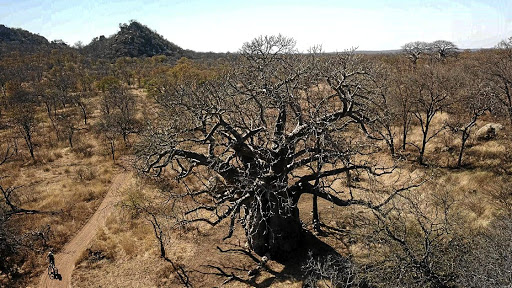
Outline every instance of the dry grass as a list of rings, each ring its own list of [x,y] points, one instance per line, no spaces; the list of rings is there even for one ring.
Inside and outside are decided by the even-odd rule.
[[[14,172],[18,177],[5,180],[17,184],[22,183],[31,188],[23,191],[23,198],[28,208],[62,212],[55,216],[39,216],[32,218],[31,223],[24,223],[27,229],[47,224],[51,225],[53,234],[51,245],[58,248],[68,241],[97,208],[109,185],[110,180],[116,172],[114,167],[108,159],[110,153],[104,144],[91,137],[81,137],[72,149],[57,145],[38,153],[39,162],[28,165],[13,163],[0,168]],[[485,142],[472,141],[464,160],[474,168],[463,170],[445,169],[454,166],[456,153],[452,150],[460,145],[460,140],[446,131],[439,136],[430,142],[425,156],[428,162],[444,168],[418,167],[413,161],[417,151],[409,146],[407,151],[411,156],[408,161],[400,162],[405,167],[379,179],[384,186],[394,184],[398,186],[419,175],[436,174],[435,180],[427,183],[415,192],[421,195],[446,191],[455,199],[462,216],[476,228],[484,226],[493,218],[496,208],[496,202],[491,195],[512,179],[488,167],[498,167],[503,164],[510,143],[507,137]],[[159,257],[158,245],[151,226],[144,216],[123,210],[108,217],[106,227],[100,230],[90,247],[80,258],[73,276],[73,285],[77,287],[179,287],[179,282],[171,266]],[[242,229],[238,226],[232,239],[221,241],[227,232],[227,222],[214,228],[204,225],[191,226],[187,229],[168,231],[167,253],[169,257],[189,270],[214,272],[203,265],[208,264],[232,266],[227,271],[246,277],[246,270],[255,268],[256,264],[244,255],[220,253],[216,248],[243,248],[246,240]],[[335,207],[327,201],[319,200],[320,220],[328,226],[344,231],[349,231],[360,213],[360,209]],[[293,278],[301,273],[295,264],[288,267],[270,260],[269,267],[281,276],[277,277],[265,272],[255,278],[255,282],[263,286],[282,287],[301,287],[301,281]],[[318,238],[341,253],[362,253],[365,249],[352,242],[348,233],[334,235],[325,234]],[[162,201],[153,188],[137,182],[124,195]],[[226,280],[216,276],[190,272],[191,280],[199,287],[214,287]],[[299,202],[301,220],[310,229],[312,201],[310,196],[306,195]],[[409,135],[409,142],[421,143],[420,127],[414,126]],[[333,187],[339,191],[347,191],[346,180],[343,175],[334,181]],[[450,115],[440,113],[433,123],[433,129],[440,128]],[[376,160],[384,166],[392,165],[385,148]],[[26,263],[27,268],[37,272],[43,259]],[[201,186],[198,181],[187,179],[187,183],[193,190]],[[243,283],[231,282],[222,287],[246,287]],[[370,180],[363,175],[361,181],[368,185]],[[362,196],[375,197],[376,190]],[[151,104],[142,103],[144,109],[151,109]],[[90,117],[93,119],[99,115],[96,110]],[[140,91],[136,91],[138,96],[146,96]],[[123,151],[123,144],[119,143],[118,147]]]
[[[128,218],[119,215],[109,220],[109,227],[95,240],[103,246],[114,245],[108,249],[116,251],[113,260],[104,261],[97,265],[86,265],[83,260],[76,274],[75,283],[81,287],[94,287],[100,280],[102,286],[119,287],[149,287],[180,286],[174,272],[159,256],[157,243],[150,226],[142,217]],[[495,205],[489,194],[496,190],[496,186],[488,185],[489,181],[505,183],[510,179],[492,170],[482,168],[462,170],[453,170],[442,168],[418,167],[415,163],[403,162],[403,168],[379,179],[380,184],[400,186],[422,175],[435,175],[434,179],[414,191],[420,200],[430,194],[449,192],[465,220],[471,223],[473,228],[485,226],[494,217]],[[168,256],[178,263],[184,264],[187,269],[213,273],[203,265],[209,264],[233,267],[224,269],[246,278],[245,271],[255,268],[255,264],[245,256],[220,253],[215,246],[226,248],[244,247],[245,238],[239,226],[233,237],[225,242],[221,240],[227,231],[227,222],[216,228],[201,225],[194,229],[183,230],[171,232],[167,248]],[[365,216],[361,209],[333,207],[329,202],[319,199],[320,220],[328,226],[347,232],[355,225],[354,219]],[[455,165],[456,155],[452,150],[460,144],[458,138],[446,133],[442,137],[433,139],[425,155],[430,162],[439,163],[443,168]],[[276,277],[268,273],[263,273],[254,279],[255,283],[273,287],[301,287],[301,282],[292,275],[301,276],[296,264],[292,268],[270,261],[269,265],[274,272],[288,274]],[[475,157],[487,158],[485,165],[490,164],[491,159],[502,158],[505,153],[505,142],[490,141],[481,143],[475,142],[468,151],[466,161],[476,163]],[[349,234],[339,233],[335,236],[328,234],[317,237],[343,254],[350,253],[356,256],[365,252],[365,247],[358,247]],[[194,272],[190,274],[192,281],[202,287],[212,287],[224,282],[224,278],[210,275],[206,276]],[[299,203],[301,220],[310,228],[312,219],[311,211],[312,203],[310,196],[304,195]],[[146,197],[157,200],[149,187],[138,184],[137,188],[138,197]],[[333,187],[339,191],[347,191],[344,178],[335,179]],[[382,155],[377,158],[383,167],[392,163],[387,155]],[[246,285],[235,281],[227,284],[222,287],[246,287]],[[449,115],[443,114],[434,125],[440,126]],[[370,180],[363,175],[361,185],[368,185]],[[364,196],[374,200],[376,190]],[[411,140],[417,141],[420,136],[416,133],[412,133]],[[188,185],[193,188],[199,183],[191,180]],[[145,237],[135,235],[141,232]],[[137,225],[129,225],[130,221]]]
[[[21,231],[28,231],[35,230],[48,225],[51,231],[49,245],[58,251],[81,227],[95,211],[99,205],[108,188],[108,184],[115,168],[102,158],[96,156],[84,159],[71,152],[66,148],[56,147],[39,157],[45,156],[38,163],[14,168],[16,163],[11,163],[2,168],[16,173],[3,185],[21,185],[17,195],[24,208],[57,213],[53,215],[45,214],[33,216],[18,217],[12,220],[14,224],[19,227]],[[33,264],[24,266],[36,280],[45,266],[44,251],[39,251],[25,261]],[[91,171],[100,171],[103,173],[91,173]]]
[[[83,225],[96,210],[108,189],[111,179],[117,172],[117,167],[99,154],[101,147],[91,129],[83,130],[77,133],[73,149],[69,148],[68,143],[64,141],[57,141],[53,130],[47,122],[44,112],[39,117],[41,122],[35,131],[34,140],[36,145],[35,152],[35,161],[31,160],[23,141],[19,139],[17,143],[18,153],[12,159],[0,167],[0,175],[5,175],[10,177],[0,180],[3,186],[20,186],[15,195],[20,204],[23,208],[55,213],[13,217],[10,222],[23,233],[49,226],[51,231],[48,245],[58,251]],[[45,251],[34,250],[34,254],[26,256],[25,263],[21,272],[26,274],[36,282],[40,274],[45,268]],[[5,145],[14,143],[10,140],[18,135],[8,130],[0,130],[0,144]],[[97,121],[96,117],[89,117],[91,125]]]

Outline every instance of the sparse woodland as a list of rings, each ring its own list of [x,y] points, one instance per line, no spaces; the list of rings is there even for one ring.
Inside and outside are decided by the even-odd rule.
[[[295,49],[295,40],[280,35],[260,37],[244,44],[238,53],[192,59],[167,56],[105,59],[91,55],[86,48],[54,48],[38,51],[1,53],[0,58],[0,286],[23,287],[33,283],[46,268],[44,255],[52,248],[58,251],[97,209],[113,176],[128,163],[137,174],[113,215],[77,264],[72,283],[78,287],[114,286],[122,282],[142,286],[175,287],[418,287],[507,287],[512,285],[512,181],[512,39],[501,42],[492,50],[462,51],[449,41],[407,43],[395,54],[326,53],[316,46],[306,53]]]

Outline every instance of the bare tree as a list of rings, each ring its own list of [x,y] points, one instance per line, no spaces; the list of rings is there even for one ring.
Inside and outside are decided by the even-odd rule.
[[[259,255],[269,254],[274,258],[283,258],[299,247],[302,229],[297,204],[302,194],[311,194],[340,206],[358,205],[378,207],[367,200],[357,198],[351,193],[344,196],[332,184],[333,178],[344,176],[347,171],[364,171],[370,176],[388,172],[373,163],[368,156],[375,150],[371,139],[376,138],[367,127],[375,115],[368,114],[374,104],[373,94],[367,89],[373,67],[361,57],[350,52],[327,56],[314,54],[305,55],[297,53],[294,40],[281,36],[258,37],[241,48],[240,55],[232,65],[232,70],[213,79],[182,87],[169,95],[165,113],[170,119],[160,119],[146,130],[138,148],[138,158],[142,171],[155,176],[168,177],[174,174],[176,180],[190,178],[203,189],[191,189],[175,196],[192,198],[198,204],[186,213],[190,222],[205,222],[214,226],[227,218],[231,224],[226,238],[232,237],[236,222],[242,223],[250,247]],[[322,136],[326,141],[315,141]],[[396,193],[384,194],[393,197]]]
[[[302,264],[301,269],[305,275],[305,279],[302,287],[327,287],[331,288],[340,287],[366,287],[365,282],[357,278],[357,273],[353,263],[348,259],[339,255],[328,255],[315,257],[310,251],[309,256],[306,262]]]
[[[27,254],[32,253],[42,246],[47,248],[47,242],[50,231],[50,227],[44,227],[38,230],[26,231],[20,231],[17,223],[12,221],[13,218],[36,214],[56,214],[56,212],[27,209],[22,201],[23,197],[18,193],[23,190],[23,186],[10,183],[6,180],[10,177],[4,175],[0,175],[0,257],[3,259],[0,262],[0,274],[6,275],[8,279],[7,286],[15,281],[10,282],[15,276],[19,275],[19,267],[25,262]],[[8,145],[0,150],[0,165],[4,164],[14,156],[11,145]]]
[[[512,47],[512,37],[508,37],[510,38],[503,40],[499,42],[496,46],[497,49],[511,49]]]
[[[467,142],[471,135],[472,128],[475,127],[477,121],[484,113],[492,111],[495,104],[495,99],[493,89],[491,89],[483,76],[478,74],[474,67],[463,66],[456,74],[458,78],[463,84],[459,92],[453,95],[454,99],[452,110],[452,114],[448,123],[448,127],[455,133],[460,133],[461,137],[461,144],[458,155],[457,162],[457,167],[462,167],[463,154],[466,147]]]
[[[456,57],[458,54],[458,47],[452,42],[444,40],[438,40],[428,44],[430,53],[433,53],[436,58],[440,60],[444,60],[449,57]]]
[[[509,42],[504,42],[499,47],[500,49],[496,50],[495,53],[489,55],[482,60],[482,65],[489,76],[487,78],[491,84],[489,86],[494,88],[494,96],[508,117],[512,124],[512,51],[512,47]]]
[[[73,140],[76,132],[81,130],[84,128],[79,127],[78,122],[78,117],[76,114],[77,112],[71,109],[70,110],[62,112],[58,117],[57,119],[58,123],[67,139],[70,148],[73,148]]]
[[[128,91],[116,77],[108,76],[102,79],[99,84],[99,88],[102,90],[101,107],[101,116],[100,121],[98,124],[98,130],[104,137],[109,144],[112,158],[115,162],[116,140],[121,135],[125,146],[128,145],[128,135],[135,133],[139,130],[139,123],[135,116],[136,110],[136,103],[134,95]]]
[[[405,193],[391,201],[379,211],[367,215],[371,220],[365,219],[356,224],[358,228],[351,232],[357,240],[366,249],[360,253],[360,270],[365,271],[359,275],[366,278],[369,283],[382,287],[455,287],[459,273],[458,267],[454,264],[459,262],[466,248],[462,240],[458,214],[455,201],[445,190],[426,195],[420,195],[416,190]]]
[[[11,96],[9,100],[11,108],[12,117],[11,118],[11,123],[18,131],[24,139],[32,159],[35,160],[34,151],[34,141],[33,137],[37,123],[37,119],[35,115],[37,100],[29,90],[20,89],[15,91]]]
[[[402,48],[403,53],[408,57],[413,65],[414,69],[415,68],[417,63],[420,58],[421,55],[427,53],[429,48],[429,44],[425,42],[420,41],[416,41],[414,42],[410,42],[403,45]]]
[[[179,212],[174,210],[170,213],[164,213],[160,203],[153,205],[147,201],[144,201],[137,197],[128,197],[128,200],[124,204],[124,208],[126,208],[133,213],[143,216],[151,225],[160,250],[160,258],[170,264],[178,277],[181,284],[185,287],[193,287],[187,271],[185,269],[184,265],[172,260],[168,255],[166,247],[169,244],[170,240],[168,236],[168,232],[178,228],[182,225],[182,221],[181,217],[178,217]],[[169,221],[171,225],[166,225]]]
[[[419,122],[422,134],[422,141],[420,146],[413,144],[419,151],[418,163],[424,164],[424,156],[427,144],[430,140],[437,136],[440,132],[444,130],[445,126],[433,129],[431,125],[434,118],[440,112],[445,111],[452,103],[451,93],[455,90],[456,84],[446,69],[438,65],[434,66],[429,66],[421,67],[411,80],[412,89],[415,93],[413,96],[413,104],[412,113]]]
[[[400,109],[405,109],[409,107],[402,107],[399,99],[400,95],[400,87],[395,90],[396,80],[397,77],[393,77],[391,67],[381,65],[373,77],[374,85],[373,91],[376,95],[375,99],[376,109],[370,113],[377,115],[374,125],[369,126],[375,131],[374,134],[378,135],[380,139],[384,140],[392,157],[396,156],[395,140],[396,134],[394,130],[397,120],[403,113]],[[406,137],[407,131],[404,129],[404,140]],[[405,117],[410,117],[410,115],[405,115]],[[408,128],[407,122],[406,127]]]
[[[458,270],[460,274],[459,281],[461,287],[510,287],[512,284],[512,274],[510,270],[512,263],[512,242],[508,240],[512,238],[512,221],[510,214],[502,214],[493,219],[483,231],[480,231],[469,240],[470,249],[466,249],[464,256],[458,264]]]

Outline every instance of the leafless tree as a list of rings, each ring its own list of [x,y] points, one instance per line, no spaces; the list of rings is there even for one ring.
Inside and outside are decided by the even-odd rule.
[[[128,139],[128,135],[135,133],[138,129],[138,123],[135,117],[135,108],[136,103],[134,95],[123,86],[119,79],[112,77],[105,77],[100,84],[102,84],[104,92],[102,96],[102,102],[101,106],[103,122],[108,123],[109,129],[116,132],[122,137],[126,145]]]
[[[350,288],[359,287],[366,287],[364,282],[357,278],[358,277],[356,269],[350,260],[340,255],[329,255],[316,257],[310,252],[309,257],[306,262],[302,264],[301,269],[303,271],[305,279],[303,283],[303,287],[327,287],[331,288],[342,287]]]
[[[490,54],[482,60],[482,65],[488,73],[488,77],[486,77],[490,82],[490,87],[494,87],[494,94],[498,102],[509,118],[509,119],[512,124],[512,51],[512,47],[508,43],[510,42],[506,42],[499,47],[502,49],[497,49],[494,54]]]
[[[457,77],[463,84],[457,93],[453,94],[454,100],[451,116],[447,124],[453,133],[460,133],[461,137],[461,144],[458,155],[457,162],[457,167],[461,167],[462,163],[463,155],[467,142],[470,137],[472,129],[476,124],[477,121],[484,113],[492,111],[495,104],[495,99],[493,89],[489,87],[483,75],[477,75],[478,71],[471,67],[464,66],[456,72]],[[453,71],[458,69],[451,69]]]
[[[402,46],[402,50],[405,54],[410,60],[413,65],[413,67],[416,67],[416,65],[421,55],[427,53],[429,48],[429,44],[425,42],[419,41],[414,41],[416,42],[411,42],[407,43]]]
[[[19,192],[23,187],[19,185],[15,185],[6,181],[9,177],[5,175],[0,175],[0,257],[3,259],[0,262],[0,274],[3,274],[10,278],[18,273],[19,266],[24,260],[24,256],[27,251],[21,252],[19,251],[28,248],[33,250],[35,243],[39,241],[45,246],[48,232],[42,230],[50,230],[48,229],[42,229],[39,231],[34,230],[29,232],[19,230],[11,221],[13,218],[20,217],[24,215],[39,214],[44,213],[55,214],[55,212],[50,212],[24,208]],[[4,164],[14,156],[11,145],[5,147],[1,147],[0,165]]]
[[[366,277],[369,283],[382,287],[456,287],[459,270],[454,264],[461,260],[462,253],[467,248],[461,240],[460,224],[456,222],[459,218],[455,200],[445,191],[436,192],[429,195],[420,195],[416,190],[404,194],[390,202],[379,211],[366,215],[376,220],[359,220],[357,232],[352,232],[358,243],[363,244],[366,248],[365,252],[360,253],[360,269],[365,272],[360,277]]]
[[[401,87],[396,87],[398,79],[391,74],[394,72],[390,67],[381,65],[374,74],[373,79],[373,86],[372,90],[375,95],[375,104],[376,109],[370,113],[377,115],[374,125],[369,126],[380,139],[384,140],[392,157],[396,157],[396,151],[395,144],[396,134],[394,128],[403,111],[401,110],[409,107],[403,107],[401,100],[406,100],[400,98],[400,91]],[[410,119],[409,111],[405,111],[405,117]],[[404,129],[404,140],[406,137],[407,131]],[[408,128],[407,122],[406,127]]]
[[[510,38],[503,40],[499,42],[496,46],[497,49],[511,49],[512,47],[512,37],[508,37]]]
[[[33,138],[37,122],[35,115],[37,100],[35,96],[30,91],[23,89],[19,89],[12,94],[9,100],[12,114],[11,121],[11,125],[16,128],[25,141],[31,157],[35,161],[34,150],[34,140]]]
[[[232,236],[237,222],[242,223],[250,248],[260,255],[270,254],[273,259],[283,257],[299,247],[302,229],[297,204],[302,194],[311,194],[340,206],[359,205],[376,208],[379,204],[356,197],[351,193],[343,195],[333,185],[333,179],[344,176],[347,171],[364,171],[369,177],[388,172],[386,168],[380,168],[369,158],[376,146],[371,143],[376,138],[366,126],[375,122],[376,115],[367,112],[375,110],[374,96],[367,88],[371,81],[372,65],[359,56],[349,52],[335,55],[297,54],[294,40],[281,36],[258,37],[243,46],[237,59],[232,65],[232,70],[213,79],[175,89],[169,96],[165,115],[171,119],[160,119],[146,130],[138,148],[138,158],[142,171],[150,175],[165,177],[174,175],[176,179],[190,178],[203,189],[191,188],[175,197],[190,197],[197,205],[186,213],[191,223],[199,221],[215,225],[228,218],[231,225],[226,239]],[[397,192],[382,195],[381,199],[395,196]]]
[[[57,119],[59,127],[63,130],[62,131],[66,138],[71,149],[72,147],[73,149],[73,140],[76,132],[84,129],[85,128],[81,128],[78,124],[78,116],[76,115],[77,111],[72,110],[74,109],[69,109],[68,111],[64,111],[59,114]]]
[[[458,264],[458,270],[460,274],[458,281],[461,287],[510,287],[512,284],[512,275],[511,271],[512,259],[512,242],[508,240],[512,237],[511,214],[502,214],[492,220],[486,228],[475,235],[469,241],[471,246],[466,250],[463,258]]]
[[[173,211],[165,213],[161,210],[165,210],[159,202],[155,205],[149,201],[142,200],[137,197],[128,197],[127,201],[125,201],[123,207],[132,213],[134,213],[143,217],[151,224],[156,240],[157,240],[161,258],[172,266],[173,269],[176,273],[181,284],[185,287],[193,287],[187,271],[183,265],[171,259],[167,252],[166,246],[169,244],[170,240],[168,236],[168,233],[181,227],[183,222],[178,211]],[[175,207],[177,206],[171,205],[171,206]]]
[[[431,125],[435,116],[441,112],[446,111],[453,101],[451,96],[457,84],[446,69],[438,65],[433,66],[425,66],[418,69],[411,79],[410,85],[414,91],[412,113],[419,123],[422,134],[422,141],[420,146],[413,144],[419,151],[418,163],[424,164],[424,156],[426,148],[428,142],[439,134],[446,127],[443,125],[431,132],[433,128]]]
[[[396,69],[392,73],[391,81],[387,85],[391,86],[392,92],[391,103],[389,104],[395,112],[397,122],[399,123],[402,136],[400,148],[405,152],[407,143],[407,137],[410,130],[412,118],[412,106],[413,102],[411,97],[414,93],[414,87],[408,83],[409,77],[407,76],[410,72],[402,68],[398,62],[395,66]]]
[[[444,60],[449,57],[456,57],[458,54],[458,47],[452,42],[444,40],[438,40],[428,44],[429,50],[429,52],[433,54],[436,58],[440,60]]]
[[[117,139],[121,136],[126,147],[128,144],[128,135],[135,133],[139,130],[139,123],[135,116],[136,110],[136,103],[134,95],[123,86],[119,79],[111,76],[107,76],[100,81],[99,86],[102,91],[101,102],[101,114],[100,121],[98,124],[98,131],[108,143],[113,161],[115,161],[116,143]]]

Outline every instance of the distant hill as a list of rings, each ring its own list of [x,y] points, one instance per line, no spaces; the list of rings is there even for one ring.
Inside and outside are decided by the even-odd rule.
[[[94,38],[91,42],[82,49],[85,54],[92,56],[111,59],[121,57],[149,57],[157,55],[162,55],[180,57],[193,52],[185,50],[164,38],[156,32],[136,21],[130,21],[130,24],[121,24],[119,32],[109,37],[102,36]]]
[[[44,37],[19,28],[9,28],[4,25],[0,24],[0,52],[6,53],[14,51],[23,52],[33,52],[56,48],[67,47],[62,41],[56,41],[50,42]]]
[[[5,44],[33,45],[35,46],[50,45],[49,41],[44,37],[19,28],[10,28],[0,24],[0,43]]]

